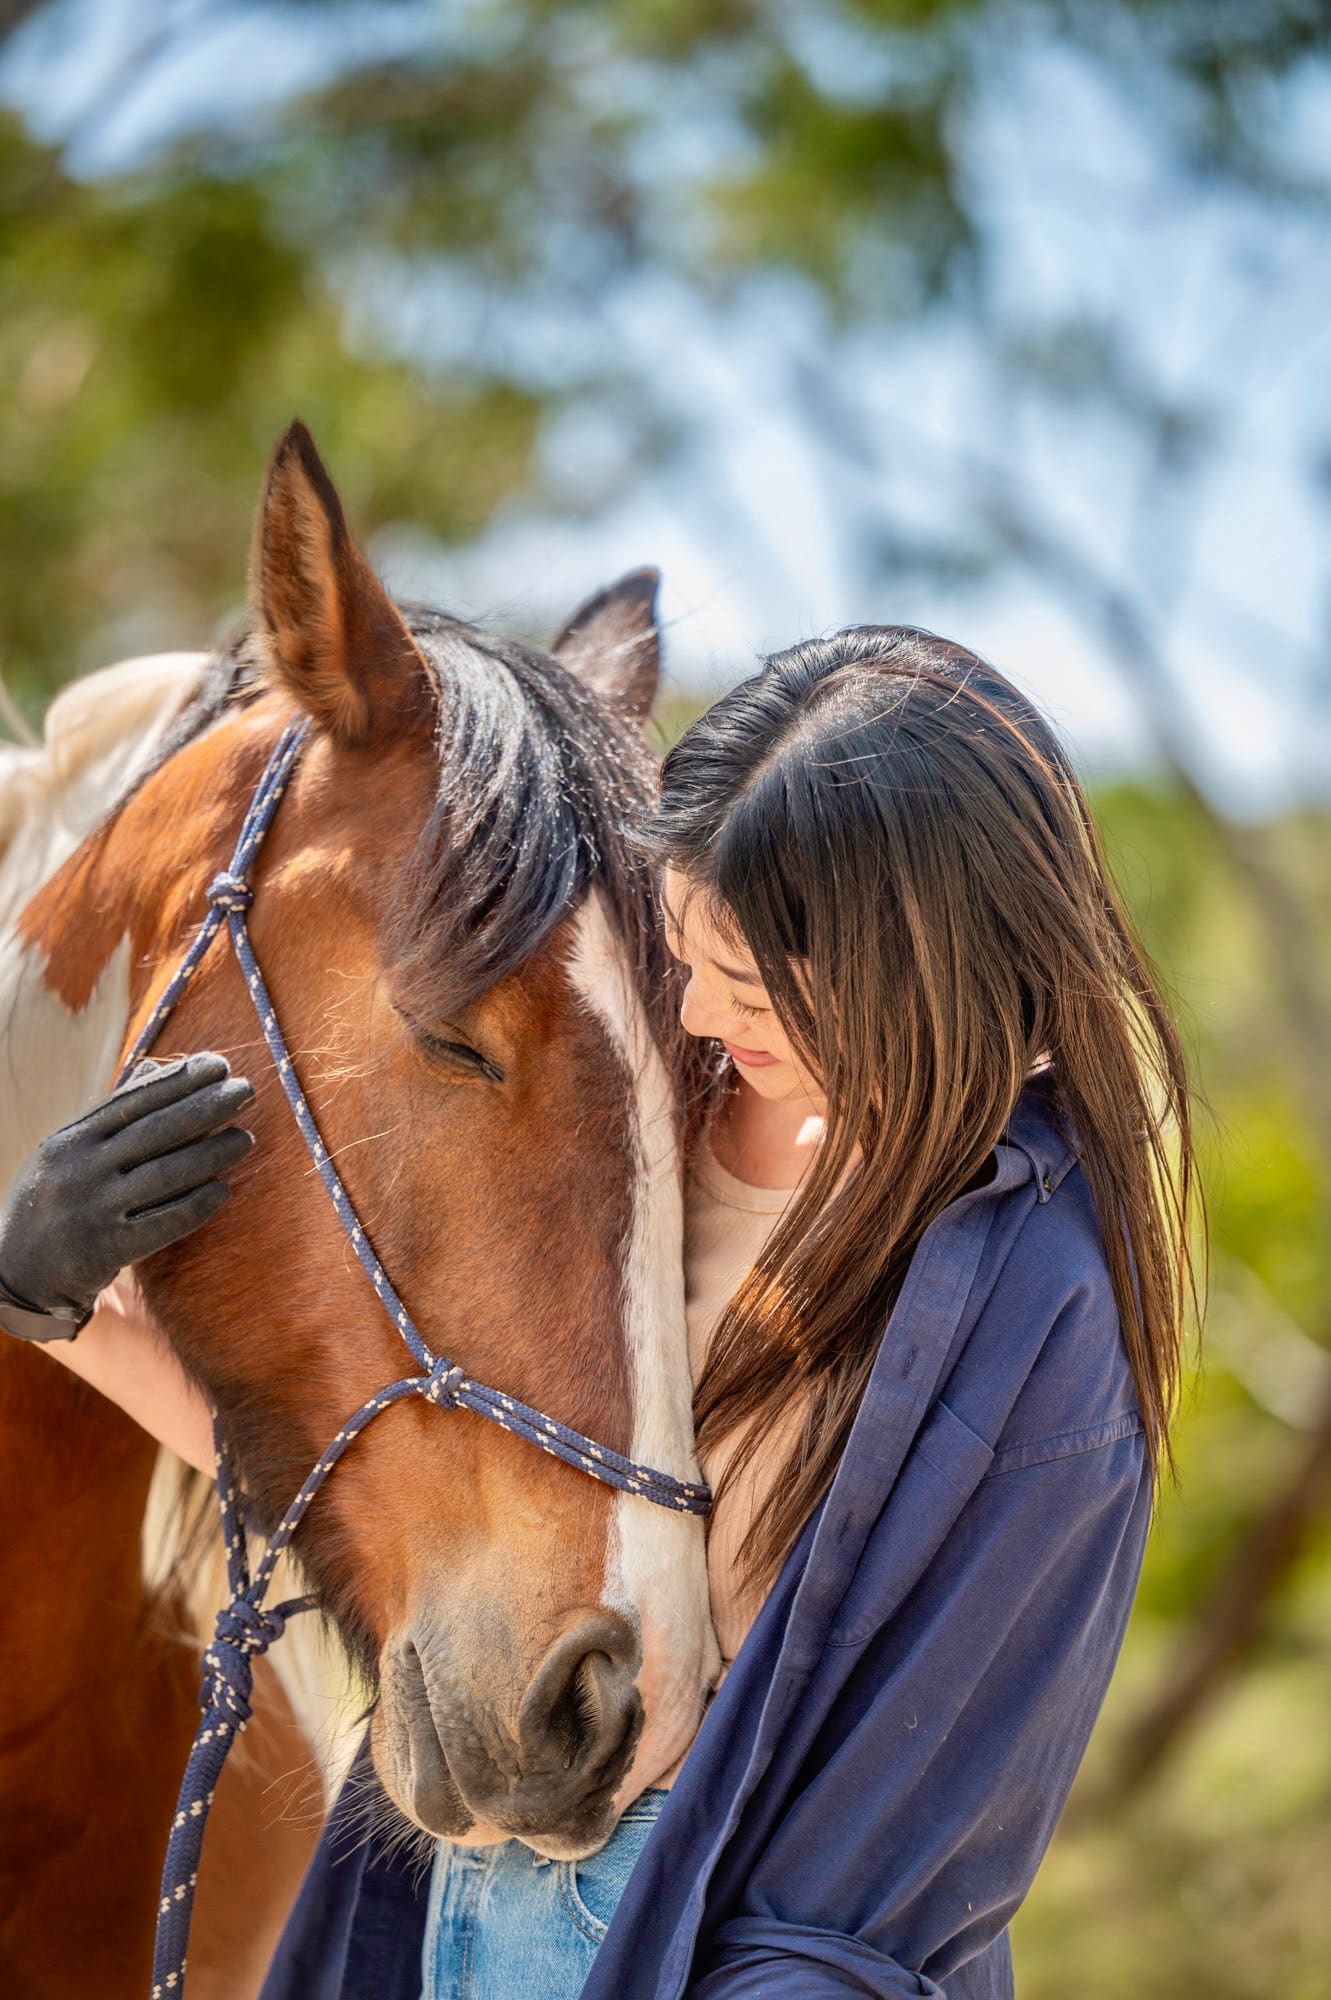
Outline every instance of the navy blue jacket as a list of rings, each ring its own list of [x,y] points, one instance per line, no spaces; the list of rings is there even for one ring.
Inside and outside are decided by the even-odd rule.
[[[1142,1430],[1088,1184],[1036,1089],[1021,1099],[987,1185],[958,1199],[927,1230],[911,1263],[841,1465],[726,1677],[629,1882],[584,1990],[584,2000],[826,2000],[845,1995],[1001,2000],[1013,1992],[1007,1925],[1032,1880],[1080,1762],[1119,1648],[1141,1563],[1151,1505]],[[349,1836],[340,1810],[323,1838],[261,2000],[418,2000],[425,1884]]]

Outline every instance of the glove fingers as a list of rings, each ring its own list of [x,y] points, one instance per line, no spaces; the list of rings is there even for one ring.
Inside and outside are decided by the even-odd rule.
[[[149,1256],[191,1233],[212,1217],[228,1200],[231,1191],[224,1180],[211,1179],[170,1200],[138,1214],[134,1219],[132,1233],[132,1248],[127,1262],[136,1261]]]
[[[246,1078],[228,1075],[215,1082],[205,1083],[157,1109],[149,1109],[105,1141],[107,1163],[125,1172],[190,1144],[230,1121],[254,1100],[254,1091]]]
[[[147,1161],[121,1176],[118,1193],[127,1224],[132,1232],[140,1215],[146,1210],[171,1201],[223,1173],[243,1159],[253,1146],[253,1136],[242,1128],[234,1126]]]
[[[146,1114],[173,1103],[205,1085],[218,1083],[231,1074],[225,1057],[215,1052],[201,1052],[163,1064],[142,1063],[101,1103],[93,1108],[77,1125],[93,1138],[108,1138]]]

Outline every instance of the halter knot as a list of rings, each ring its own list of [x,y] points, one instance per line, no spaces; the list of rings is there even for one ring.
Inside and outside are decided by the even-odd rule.
[[[245,880],[230,871],[222,871],[212,879],[207,891],[207,898],[210,904],[227,912],[243,912],[251,906],[254,900],[253,891]]]
[[[462,1368],[445,1360],[436,1360],[429,1372],[429,1385],[423,1393],[424,1399],[439,1407],[448,1408],[458,1407],[458,1391],[466,1379],[465,1372]]]
[[[252,1659],[263,1654],[285,1629],[285,1617],[280,1609],[266,1610],[242,1595],[218,1613],[214,1638],[204,1653],[200,1705],[204,1710],[217,1709],[243,1730],[250,1718],[253,1681]]]

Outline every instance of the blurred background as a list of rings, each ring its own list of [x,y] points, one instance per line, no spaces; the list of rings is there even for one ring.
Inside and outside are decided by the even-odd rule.
[[[1180,1485],[1165,1495],[1120,1673],[1078,1791],[1015,1933],[1022,2000],[1331,1996],[1331,180],[1331,12],[1322,0],[521,0],[244,5],[237,0],[0,0],[0,643],[8,732],[32,727],[62,680],[133,651],[210,643],[242,608],[249,522],[267,452],[293,413],[310,422],[376,563],[394,588],[541,637],[592,587],[645,560],[665,571],[670,731],[769,648],[852,621],[924,622],[987,653],[1047,706],[1087,770],[1116,872],[1176,998],[1208,1104],[1202,1141],[1212,1225],[1209,1331],[1179,1424]]]

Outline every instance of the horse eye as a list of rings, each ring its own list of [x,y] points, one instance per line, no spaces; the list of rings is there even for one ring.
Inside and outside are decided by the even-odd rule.
[[[440,1036],[419,1026],[413,1029],[418,1039],[429,1053],[444,1063],[497,1084],[504,1080],[501,1070],[469,1044]]]

